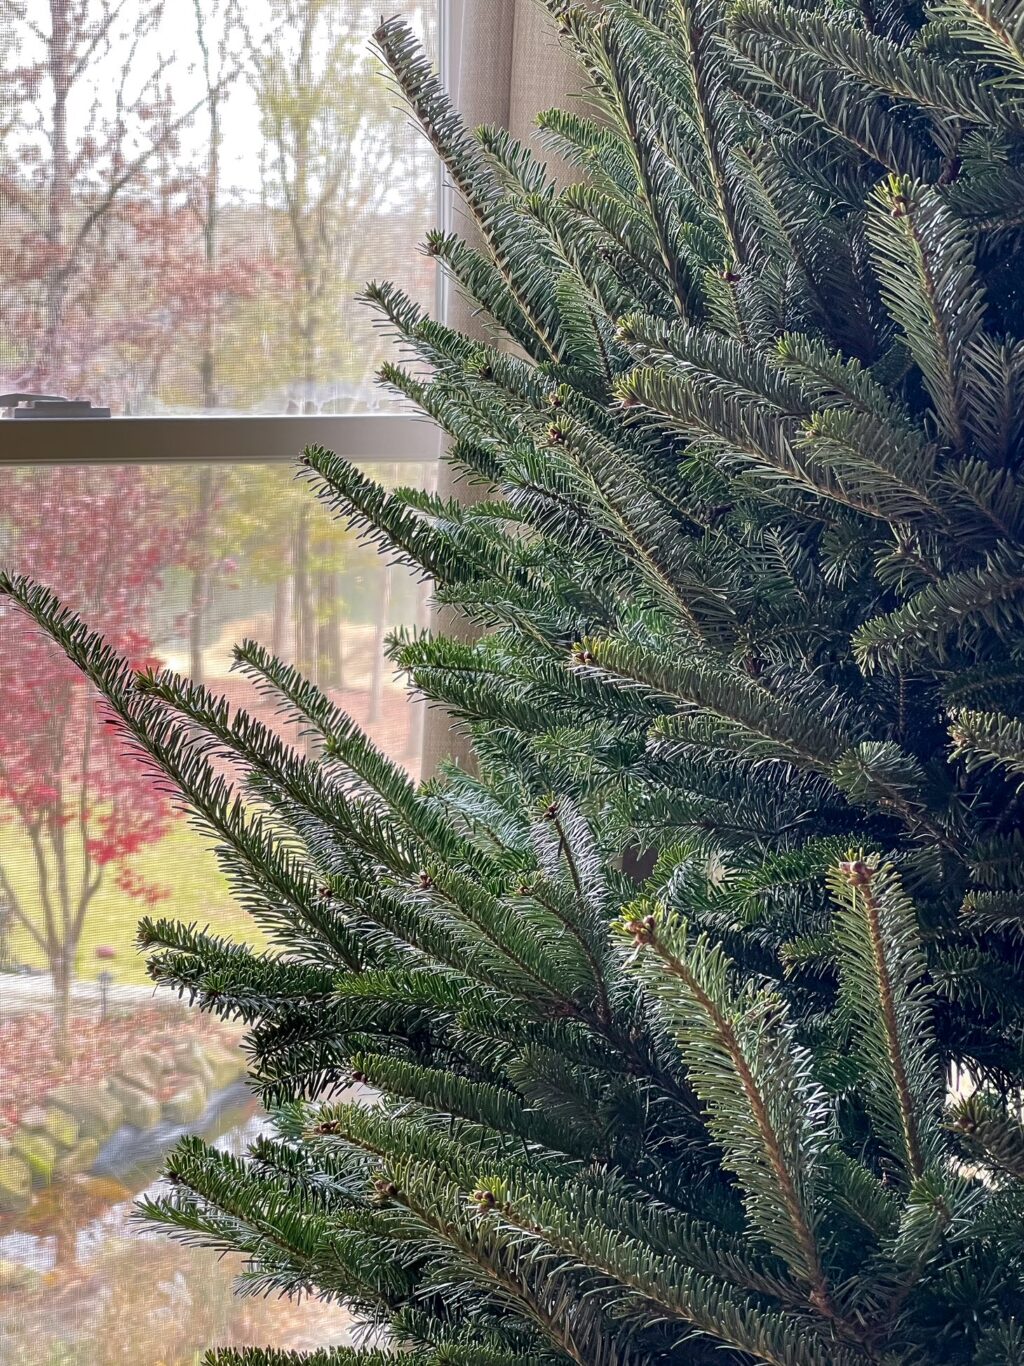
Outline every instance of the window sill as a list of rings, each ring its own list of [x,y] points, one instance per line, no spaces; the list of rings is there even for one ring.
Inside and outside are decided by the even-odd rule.
[[[396,462],[434,460],[440,455],[440,433],[426,418],[398,414],[309,416],[201,416],[92,419],[0,420],[0,464],[136,464],[212,462],[254,463],[270,461],[293,462],[306,445],[321,445],[345,457]]]

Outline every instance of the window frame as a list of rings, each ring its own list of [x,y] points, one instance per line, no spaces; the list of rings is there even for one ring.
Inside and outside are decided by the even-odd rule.
[[[267,415],[17,419],[0,419],[0,465],[84,465],[219,464],[295,462],[306,445],[320,445],[356,462],[416,463],[434,461],[440,457],[440,432],[427,418],[411,413],[325,415]]]

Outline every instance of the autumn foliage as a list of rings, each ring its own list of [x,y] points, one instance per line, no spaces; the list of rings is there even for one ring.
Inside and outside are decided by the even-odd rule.
[[[16,830],[0,860],[0,890],[14,919],[44,955],[55,982],[58,1039],[64,1030],[75,958],[89,906],[106,879],[113,879],[124,893],[150,905],[164,893],[140,877],[134,863],[139,851],[165,834],[171,814],[168,799],[142,767],[125,753],[125,740],[108,724],[82,677],[26,619],[5,609],[0,616],[0,656],[13,663],[0,674],[0,703],[7,722],[0,730],[0,810]],[[48,579],[141,667],[153,659],[153,645],[145,627],[165,569],[181,555],[176,531],[158,516],[162,480],[133,468],[62,467],[24,471],[8,483],[8,561]],[[25,861],[33,870],[26,888]]]

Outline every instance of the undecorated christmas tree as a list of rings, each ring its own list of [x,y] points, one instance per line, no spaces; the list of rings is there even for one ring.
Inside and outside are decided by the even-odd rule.
[[[465,130],[401,22],[380,28],[382,54],[475,219],[479,240],[435,233],[426,246],[490,323],[489,343],[458,335],[385,284],[368,292],[411,358],[383,376],[445,429],[456,469],[486,487],[472,506],[380,487],[327,451],[304,457],[318,491],[481,626],[477,644],[413,635],[394,641],[396,663],[473,733],[477,774],[450,769],[418,789],[308,681],[252,643],[238,648],[238,665],[311,735],[301,754],[203,689],[168,673],[138,675],[41,588],[19,580],[2,585],[96,682],[127,733],[213,838],[238,896],[272,940],[260,954],[169,919],[142,925],[154,978],[247,1025],[253,1082],[273,1113],[274,1130],[241,1159],[187,1140],[169,1160],[170,1193],[146,1211],[181,1237],[246,1254],[245,1288],[340,1298],[387,1332],[381,1349],[323,1349],[314,1366],[566,1366],[940,1366],[1024,1363],[1024,831],[1024,315],[1018,259],[1024,225],[1024,11],[1007,0],[779,5],[769,0],[608,0],[554,11],[586,74],[587,102],[539,121],[580,179],[565,189],[504,132]],[[280,1366],[289,1357],[258,1349],[211,1354],[218,1366]],[[338,1098],[353,1080],[371,1087],[369,1102]]]

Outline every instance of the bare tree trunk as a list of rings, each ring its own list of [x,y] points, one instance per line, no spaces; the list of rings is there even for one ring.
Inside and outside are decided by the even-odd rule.
[[[293,531],[292,560],[294,584],[295,652],[296,667],[306,676],[312,676],[314,661],[314,618],[309,569],[309,512],[304,505],[297,515]]]
[[[271,639],[270,644],[271,652],[279,659],[286,660],[288,648],[289,604],[289,578],[283,575],[275,582],[271,624]]]
[[[211,96],[210,116],[211,122],[211,145],[208,164],[208,180],[204,229],[204,251],[207,268],[211,274],[216,264],[217,252],[217,195],[219,171],[219,115],[216,97]],[[200,370],[202,393],[202,405],[205,410],[215,409],[219,402],[216,380],[216,323],[212,297],[206,297],[204,308]]]
[[[192,682],[203,683],[203,655],[205,619],[210,589],[209,536],[214,497],[214,471],[211,465],[203,465],[197,475],[197,511],[193,544],[194,561],[189,618],[189,671]],[[219,204],[221,124],[220,115],[220,92],[210,65],[210,53],[204,37],[200,9],[196,7],[196,29],[203,61],[208,121],[205,200],[202,218],[204,259],[208,273],[212,275],[217,259]],[[208,294],[204,302],[199,366],[203,409],[209,411],[217,408],[219,401],[216,379],[216,323],[212,298]]]
[[[219,214],[221,132],[221,89],[211,65],[211,53],[204,34],[201,6],[196,3],[196,32],[200,47],[205,82],[208,123],[208,143],[206,151],[206,184],[202,227],[205,265],[211,277],[217,261]],[[216,408],[219,402],[216,381],[216,319],[212,295],[208,293],[204,303],[200,365],[203,409],[208,410]]]
[[[213,511],[215,490],[215,474],[213,465],[203,464],[198,470],[196,484],[196,513],[191,547],[193,562],[189,610],[189,672],[191,680],[198,685],[203,682],[203,656],[206,615],[210,590],[210,525]]]
[[[45,321],[40,353],[36,363],[45,365],[53,376],[55,385],[62,385],[65,350],[63,319],[69,281],[68,242],[68,215],[71,203],[72,172],[67,130],[68,98],[72,80],[71,45],[71,0],[50,0],[51,32],[47,57],[53,97],[49,135],[51,155],[51,173],[47,196],[45,234],[51,260],[43,277]]]
[[[339,610],[339,620],[337,620],[337,687],[341,688],[345,687],[345,626],[344,613]]]
[[[339,576],[334,572],[325,570],[317,574],[317,677],[321,687],[336,688],[341,686],[341,613],[339,597]]]
[[[0,892],[0,971],[14,970],[14,961],[12,947],[12,933],[14,917],[13,908],[9,907]]]
[[[392,587],[392,568],[390,564],[383,566],[374,633],[371,681],[368,715],[368,720],[373,723],[379,719],[381,714],[384,676],[384,652],[390,608]]]
[[[50,965],[53,995],[54,1050],[57,1060],[64,1064],[72,1062],[71,1025],[74,946],[65,942],[55,949],[50,958]]]

